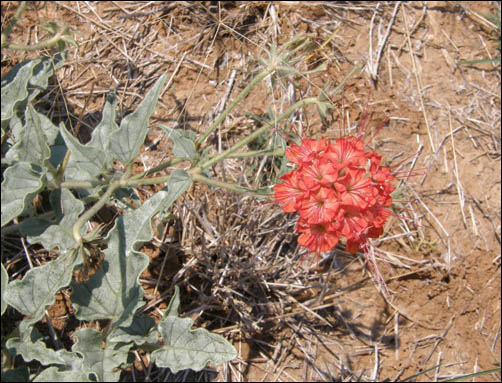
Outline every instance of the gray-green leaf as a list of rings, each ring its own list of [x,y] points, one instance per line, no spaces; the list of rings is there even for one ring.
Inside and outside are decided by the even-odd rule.
[[[2,262],[1,267],[1,314],[2,316],[7,307],[7,303],[4,299],[4,294],[7,288],[9,277],[7,272]]]
[[[2,101],[1,106],[1,115],[2,125],[12,117],[18,104],[27,99],[29,93],[27,89],[28,83],[32,76],[34,67],[41,62],[41,59],[26,61],[15,66],[1,79],[1,97]]]
[[[83,368],[94,373],[99,381],[105,382],[118,381],[120,376],[120,369],[113,370],[123,364],[127,361],[127,355],[131,346],[127,344],[119,344],[107,343],[104,349],[102,347],[103,335],[94,329],[86,328],[76,330],[73,335],[77,340],[72,349],[72,351],[81,353],[83,357]]]
[[[60,132],[71,154],[67,169],[65,172],[65,176],[67,180],[77,180],[94,179],[99,175],[105,173],[112,165],[111,160],[107,163],[107,157],[101,149],[82,144],[65,128],[61,125]]]
[[[123,221],[119,218],[108,237],[109,241],[100,269],[86,282],[79,284],[73,283],[71,299],[76,311],[76,318],[83,320],[90,320],[111,319],[117,326],[127,326],[131,323],[134,312],[140,307],[144,293],[138,281],[140,275],[148,265],[149,261],[148,257],[140,253],[133,253],[126,257],[124,244],[125,232],[123,225]]]
[[[25,209],[27,204],[32,201],[39,191],[43,186],[43,181],[44,173],[36,170],[30,163],[24,162],[18,162],[7,169],[4,173],[4,180],[1,185],[1,225],[2,227],[21,214]]]
[[[156,330],[152,332],[151,330],[155,328],[155,321],[151,318],[145,315],[140,316],[134,316],[131,326],[118,328],[107,337],[107,342],[121,343],[131,343],[133,342],[137,345],[141,345],[145,343],[154,343],[158,341],[158,334]]]
[[[192,132],[179,129],[173,129],[163,125],[158,126],[163,129],[168,133],[168,137],[172,140],[174,144],[173,151],[175,157],[188,159],[193,160],[197,158],[197,153],[196,153],[194,140],[195,138]]]
[[[22,355],[23,359],[27,363],[33,360],[38,360],[43,365],[58,364],[65,365],[65,360],[59,355],[61,353],[46,347],[45,343],[42,340],[42,336],[35,327],[29,326],[21,336],[12,338],[9,339],[6,344],[7,349],[13,354],[18,355]]]
[[[25,161],[39,166],[43,168],[47,166],[47,162],[50,157],[50,151],[47,137],[45,133],[46,129],[50,132],[51,127],[55,127],[46,117],[40,114],[29,103],[25,112],[25,123],[16,143],[7,153],[6,158],[10,161]],[[49,123],[52,126],[44,126]]]
[[[107,97],[102,113],[102,117],[101,121],[92,132],[92,137],[88,145],[89,146],[101,150],[107,157],[107,162],[111,163],[111,157],[109,152],[110,140],[111,135],[119,129],[119,128],[116,122],[116,111],[117,99],[115,90],[111,90]]]
[[[74,267],[78,264],[78,252],[76,250],[60,255],[57,259],[48,262],[42,266],[33,268],[26,273],[22,280],[18,280],[10,282],[5,293],[5,299],[9,305],[15,308],[21,313],[29,317],[29,322],[35,322],[41,319],[44,314],[47,307],[53,303],[57,292],[70,284]]]
[[[160,191],[144,204],[142,207],[123,216],[124,221],[124,225],[129,231],[124,239],[126,251],[128,255],[131,251],[135,251],[145,242],[151,240],[153,233],[151,227],[151,218],[162,210],[168,209],[188,188],[192,184],[192,179],[190,175],[181,169],[175,169],[168,178],[167,185],[167,193],[164,191]]]
[[[178,311],[180,303],[180,299],[179,288],[176,284],[175,289],[175,291],[169,303],[168,307],[163,316],[163,319],[169,316],[177,317],[178,315]]]
[[[147,94],[144,99],[139,105],[135,111],[125,117],[122,121],[119,130],[113,133],[110,139],[110,146],[111,152],[115,159],[123,163],[130,163],[138,154],[141,146],[144,142],[147,132],[149,120],[153,113],[164,84],[167,78],[167,73],[164,73],[157,81],[151,90]]]
[[[151,240],[153,233],[151,227],[151,220],[154,215],[167,208],[190,186],[192,179],[186,172],[178,169],[173,172],[168,180],[168,191],[160,191],[147,201],[139,208],[118,218],[115,225],[108,235],[108,247],[104,252],[104,259],[101,267],[86,283],[73,285],[72,301],[77,310],[76,314],[79,319],[87,320],[110,319],[118,326],[126,327],[131,324],[134,312],[142,304],[143,290],[138,282],[139,276],[148,264],[148,257],[138,251],[142,243]]]
[[[81,355],[74,351],[70,352],[64,349],[61,349],[56,352],[59,358],[63,360],[65,364],[57,364],[57,366],[46,368],[33,380],[36,382],[67,382],[71,381],[76,382],[83,382],[94,381],[96,380],[89,377],[92,372],[88,369],[84,367],[84,360]]]
[[[2,128],[4,128],[15,113],[17,108],[23,107],[21,104],[33,99],[43,90],[47,88],[48,80],[53,74],[53,67],[58,68],[62,66],[64,58],[61,54],[57,54],[52,58],[45,57],[32,60],[26,61],[16,65],[1,79],[1,114]]]
[[[39,228],[44,232],[35,234],[34,231],[36,229],[30,219],[25,221],[21,225],[21,231],[28,236],[28,241],[32,244],[41,243],[47,251],[58,247],[61,253],[77,246],[72,232],[73,226],[84,209],[84,205],[81,201],[74,197],[72,193],[66,189],[52,191],[51,198],[51,202],[60,222],[49,226],[43,231],[44,223],[34,217],[34,223],[39,222],[40,224]],[[85,233],[85,228],[81,228],[81,233]]]
[[[205,367],[209,361],[216,365],[232,360],[237,357],[237,353],[234,347],[220,335],[211,333],[206,330],[201,328],[194,330],[191,329],[193,322],[190,318],[182,318],[171,316],[167,316],[159,323],[158,327],[164,342],[164,346],[160,349],[153,351],[151,357],[158,367],[169,367],[173,373],[189,368],[195,371],[199,371]]]
[[[192,182],[192,178],[186,171],[179,169],[174,169],[167,181],[167,190],[168,194],[167,198],[163,202],[163,208],[166,209],[170,207],[190,186]]]
[[[59,367],[53,366],[43,370],[33,381],[36,382],[87,382],[91,381],[89,378],[89,373],[81,370],[66,370]]]

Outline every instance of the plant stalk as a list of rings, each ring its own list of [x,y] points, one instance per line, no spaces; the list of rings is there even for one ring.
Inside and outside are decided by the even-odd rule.
[[[186,159],[177,157],[170,160],[151,169],[139,174],[135,175],[130,178],[130,180],[134,180],[142,178],[148,176],[164,169],[184,161],[189,161]]]
[[[252,80],[241,92],[235,99],[218,117],[209,128],[202,136],[197,139],[195,143],[196,147],[200,146],[206,139],[219,125],[235,107],[239,102],[243,100],[256,85],[267,76],[276,69],[273,67],[269,67]]]
[[[274,149],[268,149],[252,151],[236,153],[232,154],[225,158],[243,158],[265,156],[269,155],[272,156],[279,156],[283,154],[284,154],[284,150],[281,148],[278,148]]]
[[[193,181],[198,181],[206,184],[212,186],[224,189],[235,192],[242,193],[250,193],[254,194],[269,195],[266,193],[257,193],[255,190],[243,187],[238,185],[226,183],[212,179],[206,177],[199,174],[192,174]]]
[[[298,109],[318,102],[318,98],[312,97],[299,101],[291,106],[280,116],[272,123],[267,124],[250,135],[237,143],[232,147],[228,149],[219,155],[207,161],[200,166],[200,169],[203,170],[209,167],[226,158],[233,153],[243,146],[251,142],[257,138],[261,135],[269,130],[277,123],[285,119],[295,112]]]
[[[12,29],[17,22],[23,11],[25,10],[27,3],[26,1],[22,1],[17,9],[15,14],[12,18],[10,22],[3,33],[1,35],[1,48],[4,48],[5,44],[7,43],[10,33]]]
[[[66,32],[64,28],[60,28],[62,29],[56,33],[52,38],[30,46],[22,45],[24,46],[18,45],[7,44],[4,46],[2,46],[2,49],[20,50],[27,51],[34,51],[43,49],[51,47],[57,44],[63,37]]]
[[[81,245],[83,243],[81,234],[80,233],[81,227],[91,218],[104,206],[115,190],[121,186],[121,182],[111,182],[108,187],[106,191],[97,202],[76,221],[73,227],[73,236],[76,242]]]

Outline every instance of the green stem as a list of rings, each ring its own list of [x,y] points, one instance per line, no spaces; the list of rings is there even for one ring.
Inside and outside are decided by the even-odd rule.
[[[159,184],[167,182],[170,176],[170,175],[166,176],[156,177],[151,178],[139,179],[133,179],[133,178],[126,180],[122,180],[121,182],[121,186],[133,186],[144,185]]]
[[[62,182],[59,186],[60,188],[73,189],[91,189],[98,186],[103,185],[103,182],[97,180],[93,180],[91,181],[66,181]]]
[[[9,24],[1,35],[1,47],[3,48],[7,41],[10,33],[12,29],[17,22],[22,13],[26,7],[27,3],[26,1],[22,1],[19,6]]]
[[[130,180],[134,180],[146,177],[157,172],[162,170],[166,168],[184,161],[186,161],[186,159],[177,157],[170,160],[151,169],[139,174],[135,175],[134,176],[130,178]]]
[[[254,157],[271,155],[272,156],[279,156],[284,154],[284,150],[281,148],[278,148],[274,149],[268,149],[252,151],[237,153],[232,154],[225,158],[241,158]]]
[[[97,202],[76,221],[73,227],[73,236],[76,242],[80,244],[83,243],[81,234],[80,233],[81,227],[101,209],[106,203],[116,189],[121,186],[121,182],[111,182],[108,187],[106,191]]]
[[[356,64],[352,69],[344,78],[336,88],[334,89],[333,96],[339,93],[342,88],[345,84],[352,76],[355,72],[362,68],[362,65],[360,64]]]
[[[262,72],[249,83],[230,105],[223,112],[213,123],[210,127],[202,136],[197,139],[195,143],[197,147],[205,141],[205,140],[219,125],[235,107],[239,102],[243,100],[256,85],[267,76],[275,70],[275,68],[271,67]]]
[[[261,135],[269,130],[276,124],[285,119],[295,112],[298,109],[318,102],[318,98],[312,97],[297,102],[290,107],[280,116],[272,123],[268,123],[264,126],[253,133],[219,155],[207,161],[200,166],[201,170],[205,169],[226,158],[233,153],[243,146],[251,142],[257,138]]]
[[[192,174],[193,181],[198,181],[206,184],[212,186],[240,193],[246,193],[259,194],[264,195],[264,193],[257,193],[255,190],[243,187],[238,185],[226,183],[205,177],[199,174]]]
[[[28,51],[34,51],[43,49],[51,47],[55,45],[63,38],[63,34],[66,32],[64,28],[59,31],[51,38],[48,40],[40,42],[40,43],[29,46],[23,45],[24,46],[7,44],[1,48],[3,49],[19,50]]]

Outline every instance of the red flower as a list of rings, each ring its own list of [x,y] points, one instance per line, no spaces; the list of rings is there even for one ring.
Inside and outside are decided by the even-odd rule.
[[[391,213],[387,208],[392,202],[391,192],[395,189],[392,185],[393,178],[389,168],[380,165],[381,156],[373,152],[365,152],[363,140],[351,136],[338,139],[333,143],[327,142],[324,138],[319,141],[304,138],[301,145],[292,145],[286,152],[287,157],[298,167],[280,178],[285,182],[274,187],[274,197],[285,212],[299,212],[300,216],[297,225],[297,230],[300,234],[298,243],[317,253],[328,251],[336,246],[341,236],[345,237],[347,252],[356,253],[361,247],[365,248],[368,238],[378,238],[383,232],[383,227]]]
[[[275,201],[281,204],[282,209],[286,212],[296,212],[297,210],[296,206],[297,200],[301,200],[308,195],[308,191],[301,187],[300,188],[300,183],[303,184],[303,181],[299,181],[297,172],[293,171],[284,175],[280,179],[285,181],[285,182],[274,186],[274,193]]]
[[[348,169],[344,177],[338,180],[334,187],[340,192],[342,204],[347,205],[356,206],[362,209],[366,209],[369,204],[374,204],[376,195],[379,193],[372,185],[371,180],[365,175],[365,171],[362,169]]]
[[[346,239],[357,240],[363,236],[370,223],[368,219],[365,215],[361,214],[360,209],[354,206],[348,206],[344,208],[344,216],[343,225],[341,230]]]
[[[350,136],[346,138],[338,139],[335,144],[330,144],[328,150],[328,157],[334,162],[338,163],[340,168],[348,166],[360,166],[364,165],[365,160],[364,151],[364,145],[362,140]]]
[[[313,139],[303,139],[301,146],[296,145],[296,144],[287,149],[285,153],[289,160],[295,164],[300,167],[305,163],[307,164],[314,160],[317,156],[319,154],[327,149],[327,143],[324,137],[321,141],[317,141]]]
[[[323,223],[327,223],[334,220],[338,213],[340,206],[340,202],[338,199],[334,190],[326,187],[322,187],[315,193],[311,193],[308,199],[301,200],[299,204],[299,212],[301,217],[311,224]]]
[[[297,231],[301,233],[300,237],[298,239],[298,243],[303,246],[304,246],[317,253],[329,251],[335,247],[339,241],[339,237],[336,230],[332,230],[333,225],[329,223],[323,224],[310,224],[304,221],[300,217],[297,227]]]
[[[337,180],[339,172],[332,163],[315,159],[308,166],[304,166],[301,172],[302,178],[305,183],[306,187],[310,190],[317,190],[321,186],[330,186]]]

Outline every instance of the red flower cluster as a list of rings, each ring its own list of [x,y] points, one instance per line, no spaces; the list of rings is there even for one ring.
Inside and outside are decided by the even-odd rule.
[[[285,212],[299,212],[300,216],[297,225],[297,231],[301,234],[298,243],[317,253],[328,251],[336,246],[341,236],[345,237],[347,251],[354,253],[364,246],[368,238],[378,238],[383,232],[383,226],[391,213],[387,208],[392,202],[391,193],[395,188],[391,185],[394,178],[388,167],[380,166],[381,156],[373,152],[365,152],[363,140],[351,136],[338,139],[333,143],[323,138],[319,141],[312,139],[304,139],[301,145],[293,145],[286,150],[286,157],[298,167],[280,178],[284,182],[274,187],[275,200]]]

